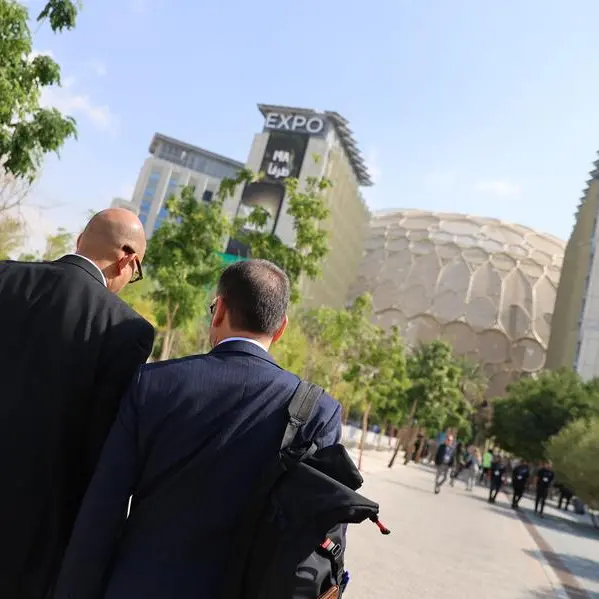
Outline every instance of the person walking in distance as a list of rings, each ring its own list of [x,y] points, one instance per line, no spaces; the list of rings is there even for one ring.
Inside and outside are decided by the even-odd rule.
[[[52,262],[30,263],[11,261],[0,262],[0,466],[5,482],[0,495],[0,596],[4,599],[46,599],[50,594],[84,493],[93,473],[102,447],[125,391],[139,366],[145,362],[152,350],[154,328],[115,295],[128,284],[142,278],[141,265],[147,245],[142,225],[133,213],[120,209],[110,209],[99,213],[90,220],[77,242],[76,252]]]
[[[239,521],[251,501],[266,464],[277,457],[288,421],[288,404],[300,381],[297,376],[280,368],[267,351],[281,337],[286,329],[290,287],[286,273],[264,259],[233,263],[221,275],[214,300],[210,305],[211,322],[209,337],[213,349],[207,354],[152,364],[143,367],[122,402],[121,409],[107,441],[97,471],[85,497],[62,568],[54,599],[189,599],[221,597],[230,567],[229,561]],[[341,438],[341,406],[327,394],[323,392],[306,423],[297,433],[298,441],[322,448],[336,444]],[[127,518],[127,507],[132,494],[131,512]]]
[[[512,476],[513,495],[512,504],[513,509],[519,509],[519,503],[526,489],[530,473],[530,469],[528,463],[525,459],[522,459],[518,465],[513,469]]]
[[[490,486],[489,503],[495,503],[497,495],[502,486],[505,481],[506,473],[506,467],[502,458],[497,456],[491,466],[490,475]]]
[[[538,514],[542,519],[544,516],[544,509],[546,500],[548,496],[551,485],[555,477],[555,475],[553,471],[551,462],[547,461],[542,463],[541,467],[537,470],[536,479],[535,514]]]
[[[574,494],[572,490],[565,486],[560,484],[559,488],[559,492],[558,509],[561,510],[562,508],[562,503],[564,506],[564,510],[567,512],[571,501],[574,496]]]
[[[487,449],[483,455],[481,475],[480,476],[480,483],[483,484],[488,480],[493,460],[493,454],[491,450]]]
[[[454,440],[452,434],[447,434],[445,439],[438,447],[435,458],[436,471],[435,484],[435,494],[439,494],[442,486],[446,481],[449,473],[454,463],[455,455],[455,449],[453,444]]]
[[[478,478],[481,465],[481,457],[480,450],[476,447],[472,447],[469,452],[469,457],[468,461],[466,465],[468,473],[467,481],[466,486],[466,490],[472,492],[474,488],[476,482]]]

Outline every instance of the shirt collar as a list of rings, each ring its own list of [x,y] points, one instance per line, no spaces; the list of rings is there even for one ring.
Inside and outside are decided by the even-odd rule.
[[[99,273],[101,277],[101,279],[105,287],[107,287],[107,282],[104,274],[97,264],[90,259],[83,255],[79,254],[68,254],[65,256],[75,256],[86,261],[94,267]]]
[[[242,341],[254,344],[263,350],[268,352],[267,348],[259,342],[254,339],[243,337],[230,337],[223,340],[216,344],[217,346],[223,344],[227,342],[238,341]]]

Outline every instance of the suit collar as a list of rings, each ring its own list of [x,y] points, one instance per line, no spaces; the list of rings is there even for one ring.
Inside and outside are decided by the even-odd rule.
[[[261,358],[274,364],[276,363],[273,357],[264,349],[256,344],[249,341],[238,339],[233,339],[235,340],[226,341],[213,348],[210,353],[216,354],[229,353],[243,353],[252,355]]]
[[[101,284],[106,287],[106,280],[102,272],[99,267],[95,265],[92,261],[82,256],[74,254],[67,254],[55,262],[70,264],[78,267],[84,270]]]

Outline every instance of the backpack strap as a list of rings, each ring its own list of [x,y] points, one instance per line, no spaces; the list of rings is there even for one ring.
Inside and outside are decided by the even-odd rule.
[[[315,406],[324,392],[322,388],[301,379],[291,398],[288,408],[289,420],[283,438],[281,446],[281,450],[286,449],[292,445],[300,428],[305,425],[310,417]]]

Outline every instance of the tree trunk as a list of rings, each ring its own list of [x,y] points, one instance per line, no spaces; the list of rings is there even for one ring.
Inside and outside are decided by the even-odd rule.
[[[419,463],[421,458],[428,439],[423,434],[423,437],[421,443],[414,459],[415,463]]]
[[[392,468],[399,452],[401,447],[401,438],[399,434],[394,452],[388,465],[388,468]],[[408,417],[409,427],[411,427],[414,419],[414,417],[418,403],[418,399],[416,399],[413,404]]]
[[[171,312],[171,306],[170,301],[167,304],[167,318],[166,331],[164,335],[163,342],[159,359],[160,361],[167,360],[171,353],[175,339],[175,331],[173,327],[174,320],[179,308],[179,305],[175,305]]]
[[[342,404],[342,415],[343,425],[347,426],[349,419],[350,414],[350,410],[347,408]]]
[[[405,454],[404,465],[408,465],[412,459],[413,447],[418,435],[419,429],[420,428],[411,426],[409,430],[408,442],[406,444],[406,449]]]
[[[362,432],[359,447],[359,452],[358,469],[361,470],[362,464],[363,452],[368,430],[368,424],[369,414],[371,409],[371,405],[372,404],[368,403],[365,411],[362,417]]]
[[[168,359],[171,351],[173,341],[174,331],[170,330],[168,327],[165,333],[164,333],[161,351],[159,357],[159,361],[163,361]]]

